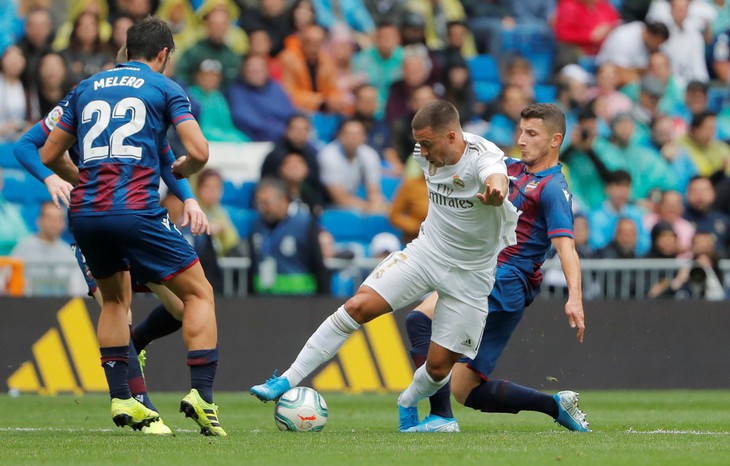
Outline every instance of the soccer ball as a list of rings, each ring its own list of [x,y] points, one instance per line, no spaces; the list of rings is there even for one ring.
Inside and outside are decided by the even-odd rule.
[[[282,431],[311,432],[318,432],[322,430],[327,421],[328,415],[328,410],[327,405],[324,399],[318,392],[311,388],[305,387],[296,387],[289,390],[282,395],[276,404],[275,409],[275,422],[278,428]]]

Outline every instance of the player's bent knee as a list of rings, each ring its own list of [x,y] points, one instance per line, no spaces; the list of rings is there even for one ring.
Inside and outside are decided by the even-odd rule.
[[[358,291],[358,293],[347,301],[344,306],[349,315],[359,324],[367,323],[377,317],[390,311],[390,307],[385,300],[373,291]]]
[[[433,380],[437,382],[442,380],[447,377],[450,373],[452,368],[446,364],[429,364],[427,361],[426,369],[429,375]]]

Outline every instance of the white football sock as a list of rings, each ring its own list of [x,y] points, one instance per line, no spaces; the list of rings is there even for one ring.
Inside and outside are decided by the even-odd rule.
[[[288,379],[291,387],[296,386],[322,364],[332,358],[354,331],[361,326],[352,319],[342,305],[335,312],[326,319],[308,340],[289,369],[281,375]]]
[[[399,396],[398,403],[404,407],[412,407],[417,405],[419,401],[429,397],[434,394],[450,380],[451,371],[445,378],[438,382],[433,380],[426,370],[426,364],[424,364],[415,371],[413,380],[407,389]]]

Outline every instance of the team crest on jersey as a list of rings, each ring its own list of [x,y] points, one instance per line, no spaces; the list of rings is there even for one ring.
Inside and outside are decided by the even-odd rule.
[[[374,274],[374,278],[377,279],[381,278],[384,274],[385,270],[382,268],[380,269],[378,269]]]
[[[465,188],[465,184],[464,181],[459,178],[458,175],[454,175],[453,178],[453,184],[456,189],[463,189]]]
[[[525,187],[525,192],[530,191],[534,189],[538,186],[538,181],[536,180],[531,180]]]
[[[48,129],[52,130],[60,120],[63,114],[63,110],[61,106],[55,106],[47,116],[45,120],[45,124]]]
[[[437,168],[434,164],[430,163],[429,164],[428,172],[430,176],[432,176],[436,175],[437,169]]]

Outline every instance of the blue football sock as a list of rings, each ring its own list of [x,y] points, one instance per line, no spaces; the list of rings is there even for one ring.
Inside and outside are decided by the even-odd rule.
[[[157,411],[157,409],[151,401],[147,392],[146,384],[134,345],[130,339],[128,359],[128,384],[132,396],[148,408]]]
[[[128,360],[129,346],[121,346],[119,347],[106,347],[100,348],[101,358],[101,364],[104,369],[109,388],[110,396],[112,398],[129,399],[131,395],[128,383]]]
[[[515,414],[522,410],[542,412],[554,418],[558,417],[558,407],[552,396],[508,381],[496,379],[483,382],[470,393],[464,404],[468,407],[485,412],[511,413]]]
[[[425,363],[431,341],[432,329],[432,320],[422,312],[415,310],[408,314],[405,325],[411,345],[411,356],[416,367],[417,368]],[[447,383],[429,398],[431,409],[431,414],[449,418],[453,417],[450,396],[450,383]]]
[[[146,318],[132,329],[131,338],[138,353],[147,346],[150,342],[175,332],[181,328],[182,323],[176,319],[160,304],[152,310]]]
[[[218,347],[213,349],[189,351],[187,357],[187,363],[190,369],[191,383],[191,387],[197,390],[203,400],[209,403],[213,403],[213,384],[215,377],[218,361]]]

